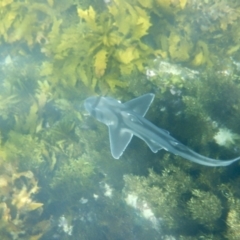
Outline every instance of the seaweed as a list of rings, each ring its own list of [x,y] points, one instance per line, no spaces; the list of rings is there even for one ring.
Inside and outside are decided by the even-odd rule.
[[[199,223],[204,225],[205,227],[209,229],[213,229],[217,227],[216,225],[216,221],[220,219],[222,212],[222,206],[221,202],[217,196],[212,193],[201,191],[196,189],[192,191],[193,197],[187,202],[188,208],[191,213],[193,219],[198,221]]]
[[[94,166],[91,162],[88,156],[84,155],[77,159],[68,159],[70,160],[65,159],[64,164],[60,167],[59,167],[51,181],[50,185],[53,192],[52,197],[52,201],[55,197],[57,201],[66,202],[71,202],[67,204],[69,204],[76,199],[82,199],[80,198],[88,196],[88,192],[95,190],[93,188],[91,191],[92,186],[94,186],[93,182],[96,181],[96,170]]]
[[[39,186],[34,175],[32,171],[18,172],[16,163],[15,165],[9,163],[3,162],[2,158],[0,164],[1,165],[0,180],[1,189],[0,200],[0,231],[2,239],[39,239],[48,231],[50,227],[50,223],[48,219],[41,219],[41,215],[44,203],[38,202],[34,200],[34,196],[39,192]]]
[[[141,39],[147,32],[150,26],[150,19],[145,10],[137,6],[132,6],[124,1],[115,1],[108,7],[108,11],[98,13],[92,6],[85,10],[79,7],[77,11],[79,18],[78,23],[67,29],[63,29],[63,34],[58,30],[61,24],[59,20],[55,20],[52,30],[49,34],[49,39],[56,39],[53,45],[52,41],[44,47],[44,52],[49,55],[53,53],[55,61],[53,64],[44,63],[42,74],[44,76],[60,74],[56,72],[55,66],[59,69],[60,65],[63,69],[62,76],[56,75],[62,79],[63,84],[68,84],[75,86],[78,78],[88,87],[95,88],[97,84],[101,86],[103,80],[102,77],[105,76],[106,82],[113,92],[116,86],[126,87],[127,83],[118,81],[117,77],[120,73],[124,75],[129,74],[136,68],[140,71],[143,71],[143,64],[147,56],[152,53],[152,49],[142,42]],[[81,45],[76,43],[81,41]],[[115,72],[115,76],[111,73]],[[61,38],[61,41],[57,40]]]

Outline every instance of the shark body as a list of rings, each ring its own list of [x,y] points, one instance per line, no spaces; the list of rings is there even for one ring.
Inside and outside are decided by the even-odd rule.
[[[156,126],[146,119],[144,117],[150,106],[153,100],[155,95],[150,93],[123,103],[113,98],[107,97],[89,97],[84,102],[85,109],[94,117],[99,121],[108,126],[109,132],[111,154],[115,159],[119,159],[130,142],[134,134],[135,135],[144,141],[154,153],[162,149],[163,149],[191,161],[202,165],[215,167],[216,166],[226,166],[240,160],[240,157],[229,160],[217,160],[200,155],[181,143],[170,135],[169,132]]]

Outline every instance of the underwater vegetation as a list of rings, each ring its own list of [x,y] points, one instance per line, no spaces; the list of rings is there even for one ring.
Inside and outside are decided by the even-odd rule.
[[[228,236],[238,236],[238,232],[236,222],[239,217],[234,209],[235,208],[238,203],[235,203],[234,197],[227,194],[227,189],[232,187],[228,183],[224,183],[218,171],[214,173],[214,177],[207,175],[211,172],[201,169],[196,176],[190,174],[186,175],[186,170],[193,171],[190,166],[184,167],[180,165],[176,166],[168,162],[168,165],[160,174],[150,169],[147,176],[124,175],[125,186],[123,192],[126,197],[126,202],[143,214],[145,211],[145,216],[152,224],[166,234],[176,234],[184,239],[197,239],[201,236],[205,236],[205,238],[209,238],[213,232],[217,240],[226,237],[226,239],[233,239]],[[221,220],[223,216],[227,217],[227,227]],[[161,160],[169,162],[169,155]],[[230,207],[232,200],[236,205]],[[148,209],[148,216],[145,210]],[[133,198],[135,198],[135,206]],[[144,202],[146,204],[140,204]],[[232,210],[226,210],[230,208]],[[150,209],[152,213],[149,213]]]
[[[108,2],[100,1],[81,1],[73,0],[65,2],[64,0],[58,1],[51,0],[41,1],[30,1],[4,0],[2,4],[2,11],[0,29],[0,40],[2,44],[12,45],[12,52],[16,51],[21,54],[29,54],[28,49],[35,52],[40,56],[44,56],[41,66],[41,76],[47,77],[51,86],[56,88],[56,93],[63,94],[62,88],[72,89],[76,86],[80,91],[82,84],[93,91],[99,89],[104,92],[109,91],[113,92],[118,88],[127,88],[130,83],[123,78],[119,80],[120,76],[127,76],[135,72],[144,73],[150,59],[157,56],[163,59],[193,67],[206,66],[212,66],[218,61],[218,57],[233,56],[238,60],[239,38],[239,23],[238,25],[240,7],[238,1],[233,0],[228,2],[212,0],[199,3],[193,0],[152,0],[144,1],[140,0],[128,1],[113,0]],[[228,46],[224,47],[225,42]]]
[[[83,155],[80,159],[66,159],[63,165],[57,170],[55,175],[52,180],[51,187],[53,190],[53,197],[56,197],[58,199],[64,197],[64,201],[70,201],[73,199],[80,198],[78,194],[87,195],[87,192],[90,191],[89,186],[94,186],[94,181],[97,181],[97,179],[94,179],[94,167],[88,159],[84,159],[89,157]],[[61,197],[58,194],[60,193]]]
[[[236,0],[227,1],[219,0],[198,1],[194,0],[113,0],[109,1],[91,0],[2,0],[0,4],[0,178],[0,234],[3,239],[80,239],[133,239],[214,239],[239,239],[240,204],[239,195],[239,162],[232,167],[212,169],[196,165],[164,152],[153,155],[141,141],[133,140],[120,161],[114,161],[110,155],[107,129],[87,116],[82,107],[83,100],[93,94],[106,95],[125,101],[152,91],[157,97],[147,116],[156,125],[166,129],[183,143],[203,155],[218,159],[228,159],[240,155],[239,145],[240,141],[240,105],[239,101],[240,91],[240,3]]]
[[[39,187],[34,175],[32,171],[20,172],[17,170],[17,166],[10,163],[5,162],[4,159],[1,159],[0,166],[1,166],[0,181],[1,190],[0,197],[0,232],[1,238],[5,240],[18,239],[40,239],[48,230],[50,226],[50,222],[46,219],[41,219],[42,210],[43,203],[34,201],[34,196],[39,192]]]

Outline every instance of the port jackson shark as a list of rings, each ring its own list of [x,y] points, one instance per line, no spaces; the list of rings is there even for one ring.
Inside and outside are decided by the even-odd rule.
[[[108,126],[109,132],[111,154],[115,159],[119,159],[130,142],[134,134],[135,135],[144,141],[154,153],[158,152],[159,150],[163,149],[188,160],[206,166],[210,166],[214,167],[219,166],[226,166],[240,160],[240,157],[229,160],[217,160],[200,155],[181,143],[170,135],[169,132],[156,126],[146,119],[144,117],[150,106],[153,100],[155,95],[151,93],[149,93],[124,103],[122,103],[114,98],[106,97],[97,97],[95,96],[87,98],[84,102],[85,109],[89,112],[89,114],[101,122]]]

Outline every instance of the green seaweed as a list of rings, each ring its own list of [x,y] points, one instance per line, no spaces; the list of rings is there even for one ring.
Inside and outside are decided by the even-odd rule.
[[[235,240],[239,238],[239,230],[238,232],[239,226],[239,221],[240,217],[239,213],[240,203],[239,199],[235,199],[232,195],[231,199],[229,196],[229,205],[230,209],[227,216],[227,230],[225,236],[227,239],[231,239]]]
[[[121,74],[130,74],[136,68],[143,72],[143,64],[147,56],[152,52],[151,48],[144,44],[140,39],[147,34],[147,31],[150,26],[149,17],[144,9],[137,6],[132,6],[125,1],[119,2],[116,0],[108,7],[108,11],[98,13],[91,5],[87,10],[83,10],[79,5],[77,11],[79,18],[78,23],[71,26],[71,28],[63,28],[62,33],[60,31],[62,23],[58,20],[54,20],[53,26],[49,35],[50,39],[54,39],[54,45],[52,41],[43,48],[47,55],[54,55],[54,63],[43,63],[42,76],[49,76],[54,84],[61,79],[61,84],[76,86],[78,78],[83,82],[85,86],[95,89],[97,84],[103,88],[102,81],[104,81],[110,88],[113,92],[116,86],[124,87],[128,86],[126,82],[121,82],[116,78]],[[61,68],[61,73],[57,70]]]
[[[193,219],[204,225],[208,228],[211,229],[218,227],[216,226],[215,225],[217,220],[219,220],[221,216],[222,212],[222,206],[221,202],[217,196],[212,193],[201,191],[196,189],[192,191],[193,197],[187,202],[188,208],[191,214]]]
[[[184,215],[181,209],[181,201],[177,202],[182,195],[187,193],[193,184],[190,176],[186,176],[184,172],[179,168],[170,165],[169,167],[163,171],[161,175],[156,174],[154,171],[150,170],[148,177],[144,177],[134,176],[128,175],[124,177],[125,183],[125,187],[124,191],[127,193],[132,193],[137,195],[142,200],[148,202],[156,215],[156,217],[162,219],[162,227],[164,226],[166,231],[175,230],[181,228],[180,220]]]
[[[88,191],[94,191],[89,189],[95,185],[93,184],[96,180],[96,170],[94,166],[91,162],[88,156],[84,155],[77,159],[68,159],[70,160],[65,159],[63,164],[58,169],[55,173],[54,177],[53,177],[50,185],[53,192],[52,194],[53,200],[54,198],[58,201],[68,202],[77,199],[88,196]]]

